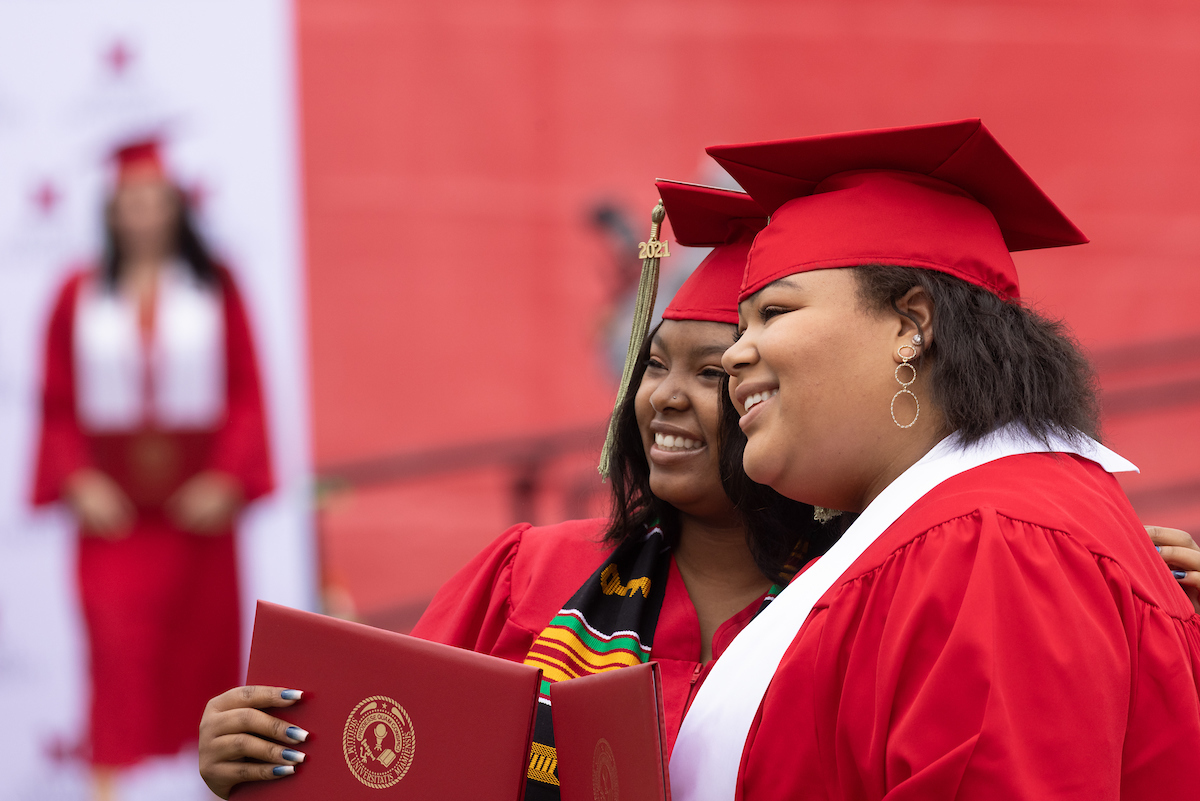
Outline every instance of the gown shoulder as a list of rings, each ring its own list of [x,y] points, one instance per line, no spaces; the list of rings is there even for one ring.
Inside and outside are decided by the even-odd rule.
[[[742,759],[743,798],[775,799],[818,786],[830,798],[1157,798],[1194,792],[1172,778],[1173,765],[1185,764],[1200,748],[1200,617],[1171,578],[1114,479],[1095,465],[1077,457],[1034,454],[1005,458],[950,479],[916,503],[881,536],[822,598],[790,646],[765,697]],[[778,770],[781,760],[795,769]]]
[[[441,587],[413,630],[412,635],[518,661],[524,658],[533,641],[554,615],[612,551],[601,539],[607,522],[603,519],[572,520],[549,526],[514,525],[498,537]]]

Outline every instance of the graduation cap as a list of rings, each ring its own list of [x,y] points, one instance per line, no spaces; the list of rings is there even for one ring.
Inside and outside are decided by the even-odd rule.
[[[712,321],[737,325],[738,320],[737,302],[753,237],[767,224],[766,212],[747,193],[675,181],[657,180],[656,184],[678,244],[693,247],[710,247],[714,248],[685,281],[663,313],[663,319]]]
[[[112,158],[117,170],[117,183],[124,183],[128,181],[148,178],[162,180],[167,180],[167,174],[163,158],[159,139],[151,137],[124,143],[113,151]]]
[[[945,272],[1008,299],[1019,298],[1019,283],[1010,251],[1080,244],[1088,241],[1001,146],[978,118],[920,126],[862,131],[749,144],[717,146],[706,149],[771,217],[751,250],[739,299],[744,299],[780,277],[809,270],[877,264],[915,267]]]

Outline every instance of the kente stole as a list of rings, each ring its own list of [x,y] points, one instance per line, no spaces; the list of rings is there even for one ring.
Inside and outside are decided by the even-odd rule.
[[[560,795],[549,688],[555,682],[649,662],[655,630],[663,604],[672,556],[661,529],[655,525],[643,538],[631,538],[620,545],[574,594],[533,643],[523,663],[543,669],[524,799],[528,801],[558,801]],[[767,606],[782,587],[773,585],[758,612]]]

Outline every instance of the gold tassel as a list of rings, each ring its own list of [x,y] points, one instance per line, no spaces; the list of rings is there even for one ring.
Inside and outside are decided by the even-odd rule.
[[[627,397],[627,388],[635,368],[637,358],[648,332],[657,296],[660,257],[669,256],[668,243],[659,239],[661,224],[665,217],[665,210],[661,200],[652,211],[652,223],[649,239],[639,244],[639,255],[642,259],[642,267],[627,354],[598,469],[602,478],[606,480],[610,476],[612,453],[616,436],[619,412]]]

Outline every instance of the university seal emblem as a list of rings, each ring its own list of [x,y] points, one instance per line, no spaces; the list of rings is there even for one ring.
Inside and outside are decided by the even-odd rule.
[[[349,715],[344,729],[343,748],[345,759],[352,774],[365,785],[377,789],[391,787],[402,779],[411,766],[415,751],[415,731],[407,712],[394,700],[385,696],[372,696],[361,701]]]
[[[619,793],[617,771],[615,760],[611,747],[605,739],[601,738],[597,742],[593,757],[593,785],[594,801],[619,801]]]

